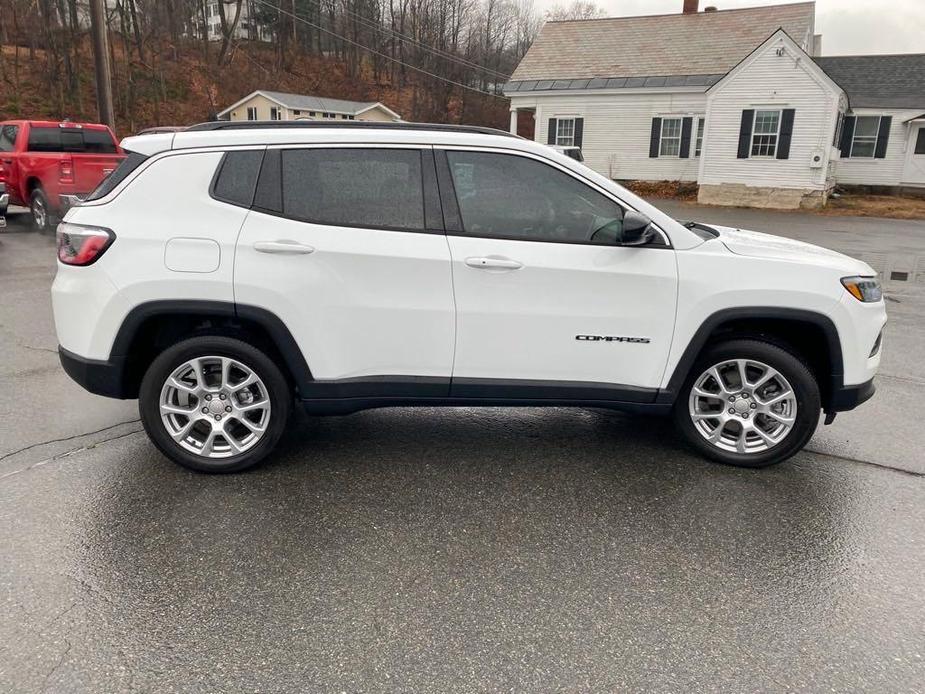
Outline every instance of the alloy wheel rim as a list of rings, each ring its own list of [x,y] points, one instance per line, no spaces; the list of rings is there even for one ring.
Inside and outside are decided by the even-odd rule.
[[[35,225],[41,228],[44,228],[46,223],[46,214],[44,205],[40,199],[33,200],[32,211]]]
[[[797,414],[797,402],[794,390],[783,374],[763,362],[750,359],[733,359],[720,362],[705,370],[695,381],[689,397],[689,413],[696,431],[711,445],[727,452],[742,454],[762,453],[779,445],[793,429]]]
[[[262,379],[249,367],[238,360],[223,356],[204,356],[186,360],[170,374],[162,386],[159,404],[161,420],[169,436],[184,449],[199,456],[210,459],[228,458],[249,451],[264,437],[270,420],[271,408],[269,393]]]

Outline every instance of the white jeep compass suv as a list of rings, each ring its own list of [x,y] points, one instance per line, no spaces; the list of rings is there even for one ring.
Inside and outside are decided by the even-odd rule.
[[[284,122],[208,123],[175,133],[127,138],[125,163],[58,227],[58,270],[52,291],[61,362],[69,375],[91,392],[117,398],[138,398],[142,422],[155,445],[172,460],[196,470],[225,473],[250,467],[275,448],[294,401],[316,414],[341,414],[381,406],[570,405],[670,414],[693,448],[722,463],[758,467],[785,460],[808,442],[821,416],[852,408],[872,396],[886,314],[876,273],[865,263],[815,246],[764,234],[678,222],[580,163],[538,143],[483,128],[402,124]]]

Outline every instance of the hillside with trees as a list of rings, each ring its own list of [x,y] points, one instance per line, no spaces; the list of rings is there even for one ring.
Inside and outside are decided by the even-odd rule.
[[[116,116],[120,136],[154,125],[184,125],[213,118],[216,112],[257,88],[385,103],[409,120],[507,126],[509,105],[500,90],[539,31],[543,21],[530,0],[108,0],[107,14]],[[0,118],[97,119],[87,0],[5,0],[0,36]],[[572,6],[554,9],[556,19],[600,13],[592,3],[576,0]]]

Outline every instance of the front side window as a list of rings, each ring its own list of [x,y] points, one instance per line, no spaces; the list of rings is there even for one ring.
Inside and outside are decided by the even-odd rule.
[[[252,121],[257,121],[257,111],[256,107],[247,107],[247,120]]]
[[[661,134],[659,150],[659,156],[680,156],[680,149],[682,122],[681,118],[663,118],[661,125]]]
[[[694,156],[697,157],[701,156],[705,121],[703,117],[698,118],[696,135]]]
[[[754,157],[776,157],[781,117],[780,110],[756,110],[750,154]]]
[[[571,176],[544,163],[522,156],[495,153],[458,151],[446,152],[465,233],[475,236],[495,237],[532,241],[615,244],[622,238],[623,209],[620,205]]]
[[[857,116],[855,122],[855,126],[852,141],[850,157],[855,158],[873,158],[875,153],[881,116]]]
[[[328,149],[295,149],[282,151],[282,179],[283,215],[300,220],[320,224],[404,230],[424,230],[424,220],[421,151],[413,149],[380,149],[332,148]]]
[[[556,145],[568,147],[574,145],[575,125],[575,118],[564,118],[557,120],[556,131]]]
[[[5,125],[0,128],[0,151],[10,152],[14,150],[18,132],[18,126],[14,125]]]

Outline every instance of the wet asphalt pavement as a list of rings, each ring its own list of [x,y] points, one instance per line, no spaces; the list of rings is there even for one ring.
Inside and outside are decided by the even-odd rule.
[[[58,367],[48,291],[54,270],[52,238],[16,230],[0,233],[0,406],[0,691],[305,692],[452,691],[848,691],[919,692],[925,690],[925,431],[925,276],[888,284],[890,318],[878,395],[864,407],[819,430],[806,452],[775,468],[751,472],[710,464],[683,449],[667,421],[585,409],[394,409],[315,419],[298,414],[274,459],[250,473],[221,477],[192,474],[164,460],[140,432],[135,405],[84,394]],[[753,228],[776,231],[847,251],[925,258],[925,223],[736,211]],[[723,222],[728,211],[681,208],[677,215]]]

